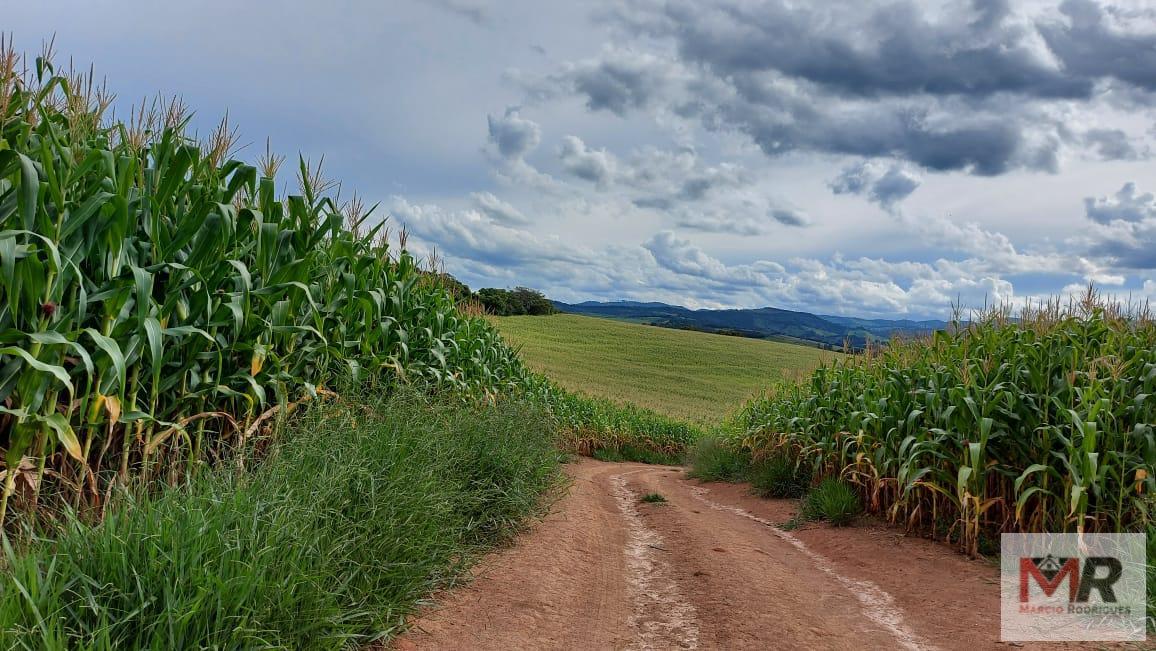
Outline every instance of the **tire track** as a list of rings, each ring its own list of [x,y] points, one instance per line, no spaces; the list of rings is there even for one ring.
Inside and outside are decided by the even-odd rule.
[[[634,605],[628,622],[635,635],[635,641],[627,648],[643,650],[672,648],[697,649],[699,640],[699,626],[695,608],[683,595],[667,562],[659,556],[663,549],[663,538],[643,522],[636,505],[637,498],[627,485],[626,476],[645,471],[644,469],[610,476],[611,491],[627,526],[627,539],[625,551],[628,574],[626,578],[628,592]]]
[[[690,490],[693,497],[712,509],[731,513],[751,520],[768,527],[775,536],[791,545],[814,563],[815,567],[834,579],[848,590],[858,599],[864,616],[890,633],[900,647],[913,651],[934,651],[936,647],[925,641],[906,625],[902,612],[896,605],[893,597],[873,582],[853,579],[836,571],[827,558],[809,548],[799,539],[770,521],[737,507],[721,504],[707,497],[709,489],[691,486]]]

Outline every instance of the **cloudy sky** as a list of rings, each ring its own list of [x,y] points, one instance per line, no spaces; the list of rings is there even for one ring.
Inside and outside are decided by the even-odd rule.
[[[1022,301],[1095,283],[1120,296],[1156,298],[1156,3],[1106,0],[931,2],[908,0],[829,2],[665,0],[547,3],[516,0],[440,0],[145,3],[48,0],[5,7],[3,28],[27,51],[55,33],[57,52],[106,76],[122,110],[146,96],[177,93],[198,112],[193,126],[207,132],[226,110],[241,132],[242,157],[256,158],[269,136],[275,151],[325,160],[327,172],[410,230],[419,248],[438,247],[450,271],[472,286],[530,285],[562,300],[611,299],[659,300],[696,307],[773,305],[835,314],[944,317],[951,302]]]

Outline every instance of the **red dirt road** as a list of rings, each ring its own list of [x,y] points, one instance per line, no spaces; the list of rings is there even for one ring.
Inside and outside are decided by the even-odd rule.
[[[574,483],[548,516],[512,545],[481,562],[471,584],[440,596],[439,605],[425,612],[394,645],[396,649],[968,649],[1012,648],[999,642],[998,568],[961,556],[941,544],[903,536],[890,528],[868,526],[837,529],[814,525],[790,533],[772,526],[792,517],[792,502],[754,498],[742,486],[688,481],[681,468],[582,461],[566,468]],[[667,503],[641,503],[638,498],[649,491],[665,496]]]

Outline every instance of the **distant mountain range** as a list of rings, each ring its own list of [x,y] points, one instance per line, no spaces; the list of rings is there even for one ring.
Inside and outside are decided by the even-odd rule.
[[[695,310],[663,303],[626,301],[604,302],[590,301],[574,304],[553,301],[561,312],[624,320],[657,326],[739,336],[805,343],[825,348],[840,349],[847,345],[854,349],[862,349],[870,341],[883,341],[895,336],[920,336],[948,327],[948,322],[936,320],[903,320],[869,319],[822,315],[769,307],[753,309]]]

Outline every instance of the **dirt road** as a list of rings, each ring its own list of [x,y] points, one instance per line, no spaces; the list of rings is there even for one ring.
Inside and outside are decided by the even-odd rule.
[[[998,568],[968,559],[937,543],[903,536],[893,529],[872,526],[837,529],[816,525],[789,532],[773,526],[792,517],[792,503],[754,498],[740,486],[689,481],[680,468],[581,461],[566,468],[574,483],[565,498],[513,546],[484,560],[471,584],[444,594],[395,645],[398,649],[964,649],[1010,648],[999,643]],[[644,503],[638,498],[652,491],[666,497],[666,503]]]

